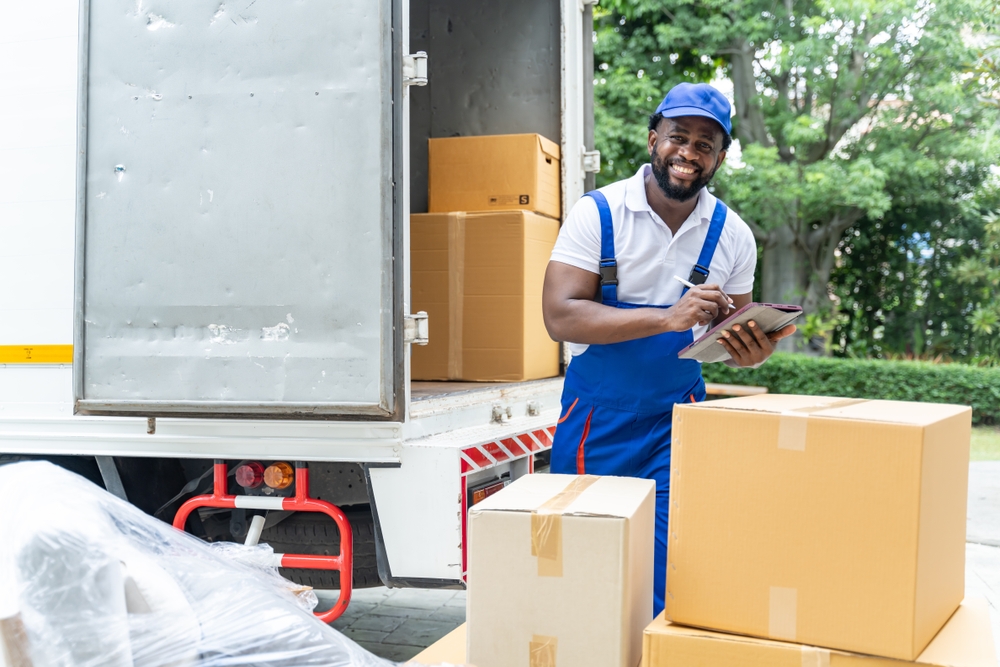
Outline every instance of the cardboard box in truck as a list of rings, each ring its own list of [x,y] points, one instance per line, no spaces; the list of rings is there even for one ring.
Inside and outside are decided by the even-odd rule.
[[[543,275],[559,229],[558,221],[525,210],[491,213],[412,214],[411,218],[412,308],[428,312],[429,344],[413,348],[411,360],[412,378],[419,380],[517,381],[552,377],[559,374],[559,347],[545,331],[541,302]]]
[[[671,624],[661,615],[648,626],[644,635],[644,653],[642,667],[746,667],[752,665],[766,665],[770,667],[903,667],[907,665],[923,665],[935,667],[996,667],[997,661],[991,630],[988,606],[984,599],[971,599],[964,602],[921,654],[913,661],[901,661],[810,646],[707,631]]]
[[[641,659],[642,631],[652,617],[653,546],[655,485],[652,481],[629,478],[561,475],[529,475],[469,509],[470,548],[467,603],[468,661],[478,667],[636,667]]]
[[[429,139],[428,212],[526,210],[560,218],[560,146],[538,134],[513,134]]]
[[[807,396],[764,395],[677,406],[674,410],[666,614],[673,623],[907,660],[917,658],[964,598],[965,537],[971,409],[964,406]]]

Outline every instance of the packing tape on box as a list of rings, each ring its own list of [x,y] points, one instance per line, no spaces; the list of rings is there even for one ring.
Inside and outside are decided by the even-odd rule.
[[[533,635],[529,645],[529,667],[556,667],[557,637],[538,635]]]
[[[802,646],[801,651],[802,667],[830,667],[830,650],[814,647]]]
[[[805,451],[808,433],[808,421],[811,414],[827,410],[851,405],[868,401],[866,399],[843,399],[832,402],[783,411],[779,416],[779,424],[777,448],[795,451]]]
[[[457,212],[449,215],[447,219],[448,231],[448,293],[449,303],[448,326],[449,347],[448,362],[448,377],[457,379],[462,377],[464,306],[465,246],[466,212]]]
[[[584,475],[575,478],[569,485],[531,513],[531,539],[532,555],[537,558],[538,576],[545,577],[561,577],[563,573],[562,541],[562,512],[572,504],[586,489],[597,481],[598,477],[593,475]]]
[[[797,635],[797,589],[793,588],[770,586],[768,638],[795,642]]]

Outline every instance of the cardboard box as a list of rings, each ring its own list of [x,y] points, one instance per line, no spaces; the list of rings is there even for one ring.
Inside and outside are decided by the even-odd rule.
[[[916,658],[957,608],[964,596],[965,537],[971,410],[964,406],[804,396],[764,395],[677,406],[674,411],[666,617],[674,623],[907,660]]]
[[[559,346],[545,332],[541,301],[543,277],[558,231],[558,221],[530,212],[512,211],[496,213],[419,214],[411,216],[411,287],[413,312],[427,311],[430,338],[427,346],[413,346],[411,360],[412,378],[418,380],[518,381],[559,375]]]
[[[429,171],[428,178],[429,212],[527,210],[559,219],[561,211],[560,164],[560,149],[558,144],[537,134],[517,134],[429,139]]]
[[[794,644],[700,630],[669,624],[662,615],[652,622],[644,633],[644,651],[642,667],[745,667],[765,664],[769,667],[902,667],[906,665],[928,665],[936,667],[997,667],[997,659],[991,631],[988,606],[983,599],[970,599],[963,603],[929,645],[914,661],[901,661]]]
[[[653,481],[629,478],[563,475],[528,475],[469,509],[468,616],[468,661],[480,667],[635,667],[640,663],[643,630],[652,617],[652,580],[655,486]]]
[[[466,624],[463,624],[412,658],[411,663],[430,666],[443,664],[454,665],[466,665]]]

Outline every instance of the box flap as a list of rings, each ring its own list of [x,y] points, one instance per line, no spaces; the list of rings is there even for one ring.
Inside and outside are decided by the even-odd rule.
[[[537,135],[539,143],[540,149],[543,153],[559,161],[561,153],[559,144],[556,143],[546,138],[541,135]]]
[[[526,475],[504,489],[471,508],[470,513],[497,511],[535,512],[545,505],[546,512],[551,514],[589,516],[631,517],[647,497],[655,492],[655,481],[632,478],[562,475]]]
[[[988,604],[984,598],[967,598],[917,659],[916,663],[946,667],[997,667],[997,656],[990,620]]]
[[[775,414],[798,413],[805,415],[877,422],[926,426],[971,410],[968,406],[872,399],[854,399],[837,397],[770,394],[757,395],[718,400],[692,405],[684,404],[680,406],[684,409],[740,410],[762,412]]]
[[[438,665],[442,664],[457,665],[462,665],[466,663],[466,624],[464,623],[412,658],[412,662],[421,665]]]
[[[998,667],[987,602],[981,598],[968,598],[963,603],[930,644],[914,662],[890,660],[871,657],[873,667],[889,663],[929,665],[936,667]],[[798,647],[805,654],[818,652],[834,657],[828,661],[819,660],[812,664],[829,664],[835,667],[839,662],[835,657],[868,658],[860,654],[793,644],[785,642],[717,632],[671,624],[661,614],[645,630],[646,635],[666,635],[709,639],[759,647],[771,647],[778,650],[785,650]],[[802,665],[808,664],[804,657]],[[851,665],[859,664],[852,660]]]

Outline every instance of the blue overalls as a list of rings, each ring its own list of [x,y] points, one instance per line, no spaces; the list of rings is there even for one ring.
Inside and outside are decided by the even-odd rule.
[[[705,400],[705,387],[699,361],[678,359],[677,353],[693,341],[693,331],[667,332],[644,338],[606,345],[590,345],[584,353],[573,358],[566,371],[561,411],[551,452],[552,473],[626,476],[650,479],[656,482],[656,515],[654,581],[654,616],[663,611],[666,579],[672,409],[676,402],[695,402]],[[667,305],[632,304],[618,300],[613,221],[608,203],[601,192],[586,193],[596,202],[600,214],[601,232],[601,294],[603,304],[617,308],[671,307]],[[718,200],[700,255],[689,280],[696,284],[704,283],[725,222],[727,207]]]

